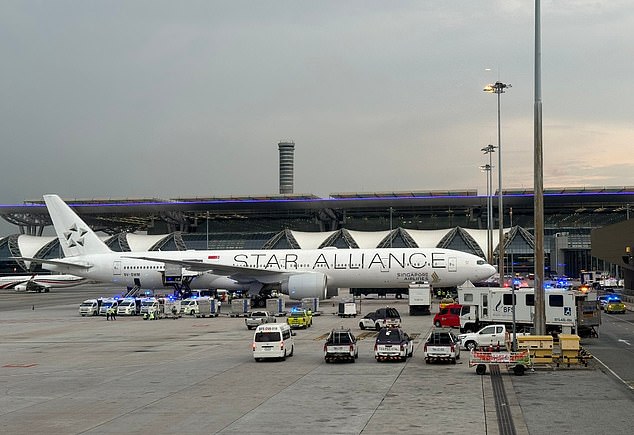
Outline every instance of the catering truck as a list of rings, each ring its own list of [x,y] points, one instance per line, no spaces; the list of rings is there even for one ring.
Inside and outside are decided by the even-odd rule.
[[[408,298],[409,310],[409,315],[430,315],[431,299],[431,287],[429,283],[425,282],[417,282],[409,284],[409,294]]]
[[[475,287],[471,285],[458,287],[459,302],[462,306],[460,324],[460,332],[473,332],[491,324],[503,324],[509,327],[513,322],[513,305],[515,305],[515,323],[517,328],[522,329],[533,328],[535,311],[534,288],[522,288],[515,290],[515,304],[513,302],[513,293],[511,288],[489,287]],[[589,335],[596,334],[595,327],[599,327],[601,319],[595,292],[584,292],[562,289],[546,289],[544,299],[546,327],[549,332],[560,332],[568,334]]]

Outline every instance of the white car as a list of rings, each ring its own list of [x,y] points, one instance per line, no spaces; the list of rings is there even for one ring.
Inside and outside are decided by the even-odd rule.
[[[401,321],[400,315],[395,308],[388,307],[384,308],[380,308],[373,312],[369,313],[359,320],[359,325],[360,329],[373,329],[378,331],[382,328],[387,327],[391,328],[400,327]]]
[[[245,324],[249,330],[257,328],[260,325],[268,323],[276,323],[276,319],[267,311],[253,311],[249,317],[245,318]]]

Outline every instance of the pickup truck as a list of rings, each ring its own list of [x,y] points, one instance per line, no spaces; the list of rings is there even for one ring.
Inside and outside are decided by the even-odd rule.
[[[495,324],[486,326],[477,332],[457,335],[461,344],[465,349],[470,350],[486,347],[505,348],[507,344],[511,342],[510,330],[509,332],[504,324]],[[516,336],[530,335],[529,334],[516,332]]]
[[[455,365],[458,359],[460,359],[460,343],[458,339],[450,329],[436,328],[431,331],[424,344],[424,355],[426,363],[430,363],[433,361],[448,361]]]
[[[354,363],[358,356],[358,350],[357,341],[350,329],[333,329],[328,336],[324,345],[324,356],[327,363],[339,360],[346,360]]]
[[[388,327],[392,328],[401,326],[401,318],[399,313],[395,308],[387,307],[384,308],[380,308],[375,311],[368,314],[361,319],[360,318],[359,327],[363,330],[367,328],[379,331],[384,327]]]
[[[250,313],[249,317],[245,318],[245,322],[247,329],[251,330],[262,324],[271,323],[276,323],[276,319],[267,311],[254,311]]]
[[[395,360],[404,361],[413,355],[414,349],[414,344],[412,338],[400,328],[382,328],[379,333],[376,339],[374,348],[375,360],[380,361]]]
[[[287,320],[287,324],[292,328],[302,328],[306,329],[312,325],[312,312],[307,310],[301,309],[292,309]]]

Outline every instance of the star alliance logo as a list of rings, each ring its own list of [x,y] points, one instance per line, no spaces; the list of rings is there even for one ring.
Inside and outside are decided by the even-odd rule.
[[[88,233],[87,229],[79,228],[74,223],[64,234],[66,241],[67,246],[72,248],[73,247],[77,247],[78,245],[83,247],[85,242],[84,239],[84,235]]]

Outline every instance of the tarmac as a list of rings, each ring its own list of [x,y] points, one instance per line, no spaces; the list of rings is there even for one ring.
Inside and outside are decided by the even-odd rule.
[[[468,365],[468,354],[464,349],[459,364],[425,364],[421,343],[432,327],[431,316],[408,316],[407,300],[361,299],[362,315],[386,304],[397,308],[402,315],[403,329],[415,338],[415,354],[405,362],[376,362],[373,356],[374,331],[360,331],[357,318],[336,317],[336,302],[322,302],[320,316],[315,316],[312,328],[296,331],[294,356],[282,361],[256,363],[251,354],[252,331],[247,330],[242,317],[190,318],[145,321],[138,317],[119,317],[113,322],[101,317],[80,317],[77,312],[80,299],[59,305],[0,311],[2,338],[0,345],[0,426],[6,434],[148,434],[381,434],[390,433],[413,434],[568,434],[631,433],[631,414],[634,409],[634,394],[591,363],[588,368],[541,368],[516,377],[502,367],[499,374],[479,376]],[[326,364],[322,353],[325,334],[338,327],[349,327],[360,339],[360,356],[356,363]]]

